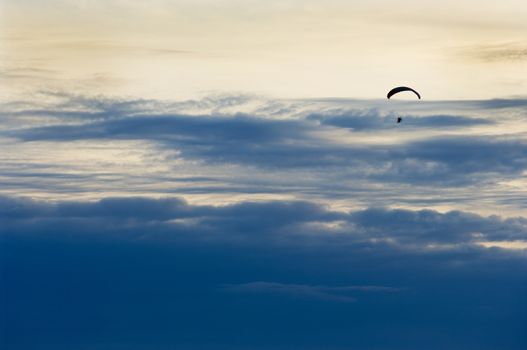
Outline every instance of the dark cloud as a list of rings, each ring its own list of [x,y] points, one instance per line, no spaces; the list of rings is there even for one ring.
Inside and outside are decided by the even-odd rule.
[[[151,116],[138,116],[115,120],[75,125],[61,125],[29,129],[12,135],[18,136],[28,141],[37,140],[71,141],[85,139],[140,139],[171,143],[175,144],[179,142],[183,144],[213,146],[217,143],[224,143],[228,145],[234,143],[244,142],[248,145],[277,142],[289,138],[293,139],[303,135],[303,131],[309,126],[293,121],[272,121],[241,115],[229,117],[219,116],[153,115]]]
[[[287,349],[423,349],[524,349],[527,342],[525,327],[527,320],[525,255],[507,250],[477,246],[477,240],[506,240],[527,238],[527,222],[524,218],[504,219],[459,212],[448,212],[370,209],[341,214],[309,202],[280,202],[242,203],[225,206],[195,206],[178,199],[110,198],[93,202],[45,202],[5,197],[0,200],[0,339],[7,349],[146,349],[150,348],[231,349],[242,348]]]
[[[411,183],[420,182],[433,182],[457,185],[479,182],[485,179],[496,178],[512,176],[518,176],[527,168],[527,143],[522,140],[514,139],[487,138],[479,137],[468,137],[453,137],[433,138],[423,141],[412,142],[401,147],[394,147],[388,154],[391,160],[389,169],[385,174],[397,180]]]
[[[502,177],[517,176],[527,169],[527,144],[524,140],[470,136],[431,137],[423,141],[413,141],[391,145],[340,145],[313,135],[317,128],[312,122],[300,120],[267,120],[246,115],[218,116],[153,115],[149,116],[137,116],[77,125],[63,125],[33,128],[8,133],[27,141],[46,140],[51,141],[100,140],[142,140],[154,142],[165,149],[178,151],[183,158],[203,160],[212,164],[223,164],[228,163],[255,166],[263,168],[328,167],[350,169],[355,177],[407,183],[442,183],[448,185],[457,185],[478,182]]]
[[[9,128],[1,134],[25,141],[71,142],[81,140],[138,140],[148,142],[164,151],[172,152],[174,157],[216,166],[235,165],[260,169],[285,171],[301,169],[319,173],[323,168],[342,175],[342,181],[348,178],[363,181],[417,185],[434,184],[442,186],[459,186],[493,183],[520,176],[527,167],[527,145],[521,135],[507,137],[470,135],[453,136],[437,133],[440,129],[465,128],[498,123],[500,119],[496,118],[443,114],[406,115],[402,125],[395,124],[393,115],[370,109],[359,110],[321,107],[322,111],[314,112],[312,106],[301,113],[298,100],[292,104],[267,102],[253,114],[225,112],[255,102],[246,96],[221,96],[171,103],[149,100],[126,100],[52,94],[60,103],[54,107],[17,109],[5,113],[7,118],[16,124],[22,116],[54,118],[52,123],[47,120],[25,128]],[[355,132],[373,136],[376,132],[414,133],[433,132],[437,134],[396,144],[357,142],[343,144],[326,136],[337,131],[349,133],[338,138],[357,139]],[[523,100],[468,101],[465,108],[474,108],[474,103],[485,109],[518,107],[524,104]],[[281,113],[294,114],[278,118]],[[453,107],[461,108],[458,101]],[[190,113],[173,113],[182,110]]]
[[[363,131],[401,128],[401,126],[394,123],[397,117],[402,117],[404,121],[404,127],[418,128],[456,127],[465,127],[479,125],[492,124],[493,122],[487,119],[481,118],[472,118],[463,116],[443,115],[422,116],[402,115],[381,115],[378,111],[374,110],[369,111],[355,110],[343,112],[339,110],[327,112],[323,114],[312,114],[307,116],[307,119],[319,121],[323,125],[327,125],[342,128],[347,128],[358,131]]]
[[[422,210],[418,211],[402,210],[369,209],[351,214],[354,224],[366,231],[368,237],[396,239],[409,244],[421,244],[417,242],[440,243],[450,244],[454,243],[471,242],[481,240],[523,240],[526,236],[527,222],[526,218],[519,218],[503,220],[496,217],[483,218],[477,215],[455,211],[442,214],[431,210]]]
[[[108,239],[128,238],[117,233],[122,231],[135,233],[129,237],[134,240],[139,231],[143,239],[170,239],[189,238],[186,233],[193,232],[194,238],[232,241],[243,240],[258,242],[262,240],[276,241],[281,244],[307,242],[314,238],[320,244],[338,242],[344,244],[361,244],[388,243],[398,249],[421,249],[432,243],[451,244],[473,244],[483,241],[506,241],[527,239],[527,218],[503,219],[496,217],[483,217],[473,214],[456,211],[441,213],[430,210],[413,211],[400,209],[395,210],[374,208],[349,213],[330,211],[314,203],[299,201],[246,202],[223,206],[191,206],[179,198],[161,199],[135,198],[108,198],[93,202],[63,202],[53,203],[8,197],[2,197],[0,201],[0,218],[5,222],[0,232],[7,233],[19,232],[25,234],[50,230],[54,227],[79,224],[75,231],[88,233],[106,231]],[[336,223],[336,229],[323,228]],[[329,236],[325,231],[339,234]]]

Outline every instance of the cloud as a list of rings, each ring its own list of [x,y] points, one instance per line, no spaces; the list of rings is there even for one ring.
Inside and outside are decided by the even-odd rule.
[[[358,179],[408,183],[434,183],[449,186],[456,186],[518,176],[527,168],[527,145],[521,137],[483,137],[476,134],[459,136],[434,135],[421,139],[415,138],[399,144],[373,142],[347,144],[321,136],[345,130],[366,131],[370,137],[383,130],[397,130],[415,131],[419,129],[456,128],[490,125],[496,121],[478,117],[442,115],[404,116],[405,124],[401,127],[393,123],[393,116],[373,110],[352,110],[332,109],[319,113],[308,112],[296,117],[279,118],[247,113],[223,114],[179,114],[165,111],[172,108],[195,109],[227,108],[250,102],[245,97],[223,97],[201,103],[190,101],[174,106],[163,105],[156,101],[93,99],[73,97],[55,109],[18,110],[7,114],[17,118],[23,115],[55,117],[57,122],[47,126],[33,126],[22,129],[12,129],[3,132],[4,136],[16,137],[24,141],[72,142],[82,140],[135,140],[153,143],[163,150],[175,152],[175,156],[190,160],[200,160],[212,165],[235,164],[266,169],[327,168],[341,169]],[[488,101],[489,109],[500,101]]]
[[[327,125],[342,128],[347,128],[358,131],[366,131],[401,128],[393,122],[400,116],[403,118],[405,127],[415,128],[458,127],[494,124],[491,120],[480,118],[472,118],[464,116],[444,115],[421,116],[382,115],[376,110],[354,110],[348,111],[334,110],[319,114],[312,114],[307,116],[307,120],[317,120],[323,125]]]
[[[245,202],[226,206],[193,206],[178,198],[157,199],[141,198],[107,198],[93,202],[81,202],[69,201],[54,203],[2,196],[0,203],[0,217],[4,224],[0,232],[6,234],[22,233],[28,235],[49,231],[49,234],[61,234],[53,227],[67,227],[83,234],[105,231],[108,239],[127,239],[126,235],[121,235],[121,231],[132,233],[129,239],[168,240],[190,239],[235,242],[273,242],[286,245],[307,244],[314,239],[319,244],[367,245],[388,244],[395,249],[426,249],[429,244],[451,245],[455,249],[458,245],[468,244],[474,247],[482,241],[511,241],[527,239],[527,219],[521,217],[505,219],[493,216],[487,217],[456,211],[441,213],[431,210],[416,211],[397,209],[373,208],[346,213],[329,210],[315,203],[300,201]],[[192,231],[193,237],[187,236]]]
[[[21,67],[14,67],[10,68],[0,68],[0,79],[4,80],[19,79],[24,79],[40,77],[45,77],[49,79],[53,79],[52,76],[57,73],[57,71],[48,69],[37,68]]]
[[[495,242],[526,240],[527,220],[523,218],[506,219],[460,212],[439,213],[435,211],[376,208],[338,213],[316,203],[296,201],[243,202],[225,206],[192,205],[180,199],[112,198],[96,201],[67,201],[49,202],[3,196],[0,201],[0,263],[2,267],[0,295],[0,332],[2,341],[12,349],[69,348],[79,344],[87,348],[120,348],[115,344],[134,344],[138,349],[163,344],[200,349],[264,348],[278,348],[288,343],[292,349],[378,348],[403,349],[431,348],[440,349],[454,342],[459,349],[500,348],[504,343],[508,349],[518,350],[525,347],[523,326],[527,320],[527,310],[521,306],[525,298],[525,254],[513,249],[481,246],[481,241]],[[430,348],[428,336],[432,336],[436,344]]]
[[[527,99],[517,98],[519,99],[493,99],[487,100],[475,101],[475,104],[482,108],[489,109],[494,109],[517,108],[527,107]]]
[[[431,137],[426,140],[384,145],[341,145],[313,135],[317,130],[316,126],[307,121],[285,120],[267,120],[246,115],[220,116],[153,115],[149,116],[139,116],[75,125],[62,125],[32,128],[8,133],[27,141],[59,141],[63,142],[81,140],[142,140],[156,143],[165,150],[176,150],[184,159],[197,159],[213,164],[237,164],[255,166],[263,168],[305,168],[334,167],[351,169],[356,177],[367,177],[389,181],[412,183],[434,182],[453,185],[470,183],[495,178],[496,173],[504,177],[517,176],[527,169],[527,144],[525,140],[468,136]]]
[[[480,239],[494,240],[499,241],[504,236],[508,240],[522,239],[526,237],[527,222],[525,218],[514,218],[503,220],[493,216],[485,218],[477,215],[455,211],[442,214],[431,210],[422,210],[418,211],[377,209],[373,208],[351,214],[355,225],[367,231],[367,236],[379,238],[394,238],[399,241],[409,244],[420,244],[416,242],[453,244],[464,242],[474,242]]]
[[[224,285],[223,289],[228,292],[241,293],[255,293],[284,295],[296,298],[313,298],[327,301],[348,303],[357,301],[356,297],[348,294],[355,292],[398,292],[402,290],[398,288],[379,286],[342,286],[338,287],[310,285],[287,284],[272,282],[266,282],[260,281],[234,285]]]
[[[465,55],[471,58],[485,62],[507,62],[522,61],[527,59],[527,47],[517,43],[504,43],[502,44],[479,46],[468,48],[462,51]]]
[[[162,196],[168,193],[203,199],[205,194],[223,203],[248,198],[301,198],[314,199],[342,206],[441,205],[464,210],[473,205],[487,213],[499,207],[503,214],[512,207],[522,210],[521,191],[512,191],[510,183],[520,181],[527,168],[527,147],[523,131],[522,111],[523,99],[456,102],[441,101],[409,108],[403,126],[393,123],[394,112],[380,102],[356,101],[267,100],[261,97],[218,95],[199,100],[167,101],[76,96],[60,93],[46,93],[32,103],[12,103],[3,106],[3,121],[0,130],[3,152],[0,173],[5,194],[26,193],[48,196],[59,192],[73,199],[97,189],[96,199],[109,192],[125,196],[143,195]],[[36,152],[37,147],[47,152]],[[475,190],[484,186],[485,191]]]
[[[494,177],[498,174],[505,176],[519,176],[527,167],[527,144],[523,140],[495,138],[491,139],[480,137],[446,137],[414,142],[400,147],[396,147],[388,153],[392,160],[390,169],[386,172],[386,176],[392,176],[400,181],[413,182],[440,182],[453,184],[479,182],[486,177]]]

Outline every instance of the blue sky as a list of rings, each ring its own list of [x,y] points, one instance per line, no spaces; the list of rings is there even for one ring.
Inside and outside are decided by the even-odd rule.
[[[147,5],[120,1],[28,1],[2,1],[0,15],[0,342],[5,350],[308,349],[316,350],[525,349],[527,345],[527,104],[525,70],[525,3],[511,0],[493,4],[446,2],[440,6],[407,0],[395,7],[386,1],[329,2],[183,1],[154,0]],[[409,84],[422,93],[422,101],[404,93],[388,101],[384,98],[391,86]]]

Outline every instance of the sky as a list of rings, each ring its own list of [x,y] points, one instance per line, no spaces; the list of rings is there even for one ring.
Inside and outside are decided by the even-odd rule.
[[[3,0],[0,7],[0,346],[8,350],[40,350],[299,349],[326,350],[501,349],[524,350],[527,346],[527,3],[514,0],[496,2],[456,1],[266,1],[154,0],[147,2],[87,0]],[[386,92],[398,85],[409,85],[421,93],[422,100],[407,92],[386,100]]]
[[[405,0],[396,2],[384,0],[364,1],[269,0],[264,3],[254,0],[237,1],[217,0],[182,1],[156,0],[145,2],[87,0],[81,1],[59,0],[4,0],[0,6],[1,59],[4,79],[8,80],[11,92],[35,87],[79,90],[89,94],[98,93],[172,99],[187,98],[219,92],[255,93],[278,98],[313,98],[328,97],[381,98],[391,86],[403,83],[417,86],[428,99],[481,99],[522,95],[527,87],[520,73],[527,68],[525,62],[527,42],[525,38],[527,10],[523,0],[491,2],[450,0],[439,2]],[[27,76],[25,82],[10,78]]]

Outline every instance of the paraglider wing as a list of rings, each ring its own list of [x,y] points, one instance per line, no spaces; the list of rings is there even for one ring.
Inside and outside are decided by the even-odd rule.
[[[410,91],[416,94],[419,99],[421,99],[421,97],[419,93],[413,89],[409,87],[401,86],[402,87],[398,87],[394,88],[388,92],[387,97],[389,99],[394,95],[400,92],[406,91]]]

